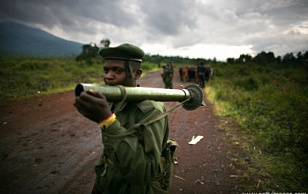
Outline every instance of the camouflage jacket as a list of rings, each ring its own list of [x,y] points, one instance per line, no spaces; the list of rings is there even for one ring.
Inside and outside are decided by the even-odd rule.
[[[164,103],[147,100],[139,103],[124,103],[116,113],[117,119],[110,127],[102,131],[102,140],[104,148],[99,163],[95,168],[96,174],[96,179],[95,188],[101,193],[111,194],[120,193],[127,194],[132,193],[136,194],[168,193],[159,182],[157,177],[161,177],[159,162],[161,158],[162,151],[166,145],[168,139],[169,133],[168,119],[166,117],[147,125],[143,125],[148,121],[165,110]]]

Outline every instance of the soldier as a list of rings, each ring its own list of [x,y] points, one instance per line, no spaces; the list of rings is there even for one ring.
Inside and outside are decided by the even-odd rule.
[[[96,174],[96,178],[92,193],[121,193],[125,194],[136,193],[141,194],[168,193],[168,180],[170,180],[170,169],[165,167],[165,163],[161,163],[162,159],[162,152],[165,150],[169,134],[168,120],[166,116],[157,121],[152,119],[166,111],[163,103],[154,101],[146,100],[138,103],[134,103],[122,101],[118,103],[107,102],[105,96],[92,90],[80,93],[81,95],[75,99],[74,105],[81,114],[87,118],[97,123],[100,128],[102,136],[102,142],[104,147],[98,164],[95,168]],[[105,59],[104,68],[104,83],[111,86],[120,85],[133,87],[137,86],[136,81],[140,78],[142,71],[140,68],[144,53],[140,48],[130,44],[123,44],[117,47],[110,47],[102,48],[98,53]]]
[[[188,66],[184,66],[183,68],[182,66],[182,70],[183,82],[187,82],[188,80]]]
[[[173,77],[173,70],[174,69],[170,68],[170,66],[166,65],[168,66],[163,66],[163,73],[161,75],[163,79],[164,84],[164,88],[174,89],[173,88],[173,81],[172,83],[173,79],[172,81]]]
[[[211,69],[210,64],[206,64],[206,68],[205,66],[206,70],[205,75],[205,81],[208,82],[209,82],[209,80],[212,75],[212,67]]]
[[[183,76],[182,67],[179,68],[180,81],[183,81]]]
[[[200,63],[197,68],[197,71],[199,80],[199,84],[201,88],[205,88],[205,81],[206,69],[203,62],[200,62]]]

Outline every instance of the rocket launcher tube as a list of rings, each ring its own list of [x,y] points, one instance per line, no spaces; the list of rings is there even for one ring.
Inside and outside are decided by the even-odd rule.
[[[75,97],[79,96],[81,93],[90,89],[102,94],[106,97],[107,101],[112,102],[120,102],[124,97],[125,94],[125,100],[129,102],[139,102],[144,100],[165,101],[165,102],[169,101],[173,101],[182,102],[188,100],[182,106],[187,110],[194,110],[200,106],[204,105],[203,98],[203,91],[199,86],[195,85],[190,85],[183,89],[166,89],[162,88],[140,87],[129,87],[117,86],[97,85],[93,84],[79,83],[75,89]],[[123,89],[125,90],[123,93]]]

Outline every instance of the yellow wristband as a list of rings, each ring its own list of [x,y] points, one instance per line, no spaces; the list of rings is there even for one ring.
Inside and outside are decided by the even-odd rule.
[[[115,122],[116,118],[116,116],[114,113],[111,115],[106,119],[98,123],[99,127],[103,129],[104,129],[108,128],[111,124]]]

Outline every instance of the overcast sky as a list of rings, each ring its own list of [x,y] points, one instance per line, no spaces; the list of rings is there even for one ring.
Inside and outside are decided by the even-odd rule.
[[[56,36],[84,44],[93,43],[99,44],[102,39],[107,38],[111,41],[111,47],[127,42],[140,46],[148,54],[157,54],[165,56],[178,56],[194,58],[200,58],[224,60],[229,57],[238,58],[240,54],[249,54],[254,56],[262,51],[268,52],[272,51],[277,56],[282,56],[287,53],[291,52],[295,53],[308,50],[308,0],[86,0],[7,0],[1,2],[0,11],[0,21],[14,21],[42,29]]]

